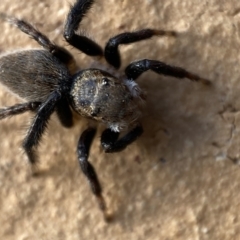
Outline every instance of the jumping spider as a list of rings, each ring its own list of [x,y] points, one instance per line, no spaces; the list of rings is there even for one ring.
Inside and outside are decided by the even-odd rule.
[[[105,70],[91,68],[73,72],[74,58],[67,50],[54,44],[44,35],[27,22],[6,15],[2,13],[0,17],[34,39],[44,49],[24,50],[0,56],[0,82],[21,98],[27,101],[10,107],[0,109],[0,119],[29,111],[36,112],[22,145],[31,166],[35,166],[37,162],[36,148],[40,141],[51,115],[55,112],[64,127],[69,127],[73,126],[72,110],[84,117],[106,124],[106,128],[101,136],[101,144],[105,152],[109,153],[121,151],[138,138],[142,134],[143,129],[139,121],[141,114],[141,103],[144,99],[141,89],[135,81],[145,71],[151,70],[157,73],[178,78],[187,78],[194,81],[200,81],[208,84],[208,80],[202,78],[181,68],[168,65],[160,61],[145,59],[130,63],[125,69],[125,76],[122,80]],[[91,39],[76,32],[81,21],[93,4],[95,0],[77,0],[70,9],[65,25],[63,36],[68,43],[89,56],[104,56],[107,62],[117,70],[121,65],[120,54],[117,47],[121,44],[128,44],[158,36],[175,36],[176,32],[151,29],[145,29],[133,32],[125,32],[110,39],[107,43],[104,50]],[[77,156],[82,171],[88,179],[91,188],[98,201],[101,210],[106,214],[106,208],[100,184],[96,173],[88,158],[90,147],[96,132],[96,128],[89,127],[81,135],[77,145]],[[123,138],[119,136],[122,131],[127,131]]]

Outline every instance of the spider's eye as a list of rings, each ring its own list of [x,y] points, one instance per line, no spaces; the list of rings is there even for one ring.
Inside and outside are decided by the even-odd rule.
[[[103,78],[102,81],[102,85],[106,86],[110,86],[109,85],[110,80],[107,78]]]
[[[91,112],[91,115],[92,117],[96,117],[101,111],[101,109],[99,108],[95,108],[97,109],[93,109]]]

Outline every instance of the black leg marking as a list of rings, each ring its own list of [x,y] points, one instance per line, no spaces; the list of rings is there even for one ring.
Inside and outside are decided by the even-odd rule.
[[[62,99],[57,103],[56,108],[56,112],[61,123],[64,127],[68,128],[73,126],[73,117],[72,112],[67,100],[66,99]]]
[[[107,129],[102,133],[101,140],[102,147],[104,148],[105,152],[109,153],[122,151],[124,149],[130,144],[136,140],[143,132],[143,130],[142,126],[139,125],[133,129],[124,136],[118,140],[119,133],[114,132],[110,129]]]
[[[79,25],[83,18],[94,2],[93,0],[77,0],[70,10],[68,14],[67,19],[64,30],[64,37],[69,44],[70,44],[84,53],[90,56],[101,56],[103,55],[103,51],[101,47],[96,43],[92,40],[88,38],[85,36],[76,34],[75,30],[77,30]]]
[[[139,31],[133,32],[128,32],[120,34],[110,39],[106,45],[104,53],[105,59],[106,57],[107,62],[116,68],[119,68],[121,64],[121,59],[118,47],[121,44],[128,44],[132,43],[151,38],[153,36],[176,36],[176,32],[172,31],[168,31],[151,29],[144,29]]]
[[[11,24],[15,26],[20,30],[28,35],[36,41],[38,42],[38,44],[47,50],[59,59],[59,60],[68,65],[74,64],[74,61],[72,56],[67,50],[52,43],[48,38],[48,37],[43,34],[36,29],[30,24],[23,20],[20,20],[16,18],[8,16],[2,13],[1,12],[0,16],[3,20],[7,21]]]
[[[8,117],[19,114],[23,113],[27,111],[34,111],[38,108],[41,103],[39,102],[26,102],[28,103],[17,104],[13,106],[9,107],[3,108],[0,109],[0,120],[5,118]]]
[[[126,67],[125,72],[126,76],[130,79],[136,80],[141,74],[148,70],[151,70],[159,74],[161,74],[178,78],[187,78],[193,81],[199,81],[205,84],[209,84],[212,83],[208,80],[203,78],[195,74],[189,72],[182,68],[168,65],[162,62],[154,60],[143,59],[143,60],[133,62]]]
[[[51,93],[47,100],[43,103],[42,103],[38,109],[37,113],[35,116],[26,136],[23,143],[23,148],[25,151],[28,157],[29,162],[33,165],[37,162],[37,157],[34,148],[38,145],[42,135],[47,126],[47,123],[51,115],[54,111],[57,103],[60,99],[61,98],[61,94],[59,92],[55,91],[55,92]]]
[[[89,128],[83,132],[79,140],[77,148],[78,158],[81,169],[87,178],[89,182],[91,189],[93,193],[96,197],[98,201],[100,209],[106,214],[105,211],[106,211],[106,207],[104,199],[102,195],[102,189],[100,184],[96,173],[93,167],[89,161],[88,162],[89,151],[94,137],[97,130],[93,128]]]

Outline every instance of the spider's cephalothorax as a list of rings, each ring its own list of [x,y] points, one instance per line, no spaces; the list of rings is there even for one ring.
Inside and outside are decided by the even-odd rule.
[[[70,91],[70,98],[73,109],[81,115],[104,123],[111,129],[116,132],[128,127],[136,123],[140,116],[140,107],[142,100],[141,92],[137,84],[129,80],[121,80],[104,71],[97,69],[87,69],[89,70],[84,70],[77,74],[73,79],[72,87]]]
[[[29,111],[36,112],[23,143],[23,148],[32,166],[37,162],[36,148],[45,130],[51,115],[55,111],[63,126],[68,127],[73,126],[72,115],[72,110],[85,117],[104,123],[107,127],[101,135],[101,144],[105,152],[117,152],[124,149],[141,135],[143,131],[139,119],[141,112],[141,107],[144,97],[142,92],[135,80],[148,69],[160,74],[209,83],[208,80],[203,79],[196,75],[178,67],[171,66],[159,61],[146,59],[139,60],[131,63],[125,68],[125,74],[124,78],[118,78],[107,72],[100,69],[89,69],[73,72],[76,68],[74,58],[67,50],[54,44],[44,35],[27,22],[0,13],[0,18],[7,21],[36,40],[44,49],[23,50],[0,56],[0,82],[26,102],[9,107],[0,109],[0,119]],[[109,65],[117,69],[121,66],[120,54],[118,50],[118,45],[132,43],[156,36],[176,36],[176,32],[151,29],[145,29],[133,32],[122,33],[110,39],[103,50],[99,45],[87,37],[76,33],[78,27],[83,17],[95,0],[77,0],[70,10],[68,15],[64,30],[64,38],[68,43],[89,56],[104,56]],[[81,169],[89,181],[92,191],[96,197],[103,212],[107,213],[100,184],[95,171],[88,159],[89,151],[92,141],[96,132],[96,128],[88,128],[80,136],[77,147],[78,159]],[[123,129],[127,133],[120,137],[120,133]]]

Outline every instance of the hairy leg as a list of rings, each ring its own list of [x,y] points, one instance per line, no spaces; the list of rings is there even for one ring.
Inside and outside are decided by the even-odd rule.
[[[101,140],[102,147],[104,148],[105,152],[110,153],[122,151],[124,149],[130,144],[136,140],[143,132],[143,130],[142,126],[139,125],[137,126],[125,135],[122,138],[118,139],[119,135],[119,133],[115,132],[110,129],[107,129],[102,133]]]
[[[75,63],[73,58],[71,54],[65,49],[61,47],[56,45],[49,40],[48,37],[43,34],[35,28],[30,24],[23,20],[18,19],[10,16],[8,16],[2,13],[0,13],[0,18],[6,21],[15,26],[20,30],[28,35],[36,41],[38,42],[38,44],[47,50],[55,56],[62,62],[67,65],[72,67]]]
[[[34,165],[37,161],[37,157],[35,151],[35,149],[39,143],[42,136],[47,126],[47,123],[51,115],[54,111],[57,103],[60,99],[61,98],[61,94],[59,92],[55,91],[56,92],[51,93],[47,100],[39,106],[38,110],[33,120],[25,138],[23,144],[23,148],[28,157],[29,162],[34,166]]]
[[[128,78],[133,80],[137,79],[140,75],[146,71],[151,70],[159,74],[170,76],[178,78],[187,78],[193,81],[197,81],[201,82],[205,84],[210,84],[211,82],[210,81],[190,72],[182,68],[169,65],[166,64],[162,62],[154,60],[143,59],[143,60],[136,61],[128,65],[125,70],[125,73]]]
[[[92,128],[87,128],[81,135],[78,144],[77,148],[78,160],[82,171],[87,178],[89,182],[91,189],[93,193],[96,197],[100,208],[103,212],[106,219],[109,217],[106,214],[106,207],[104,199],[102,195],[102,189],[95,171],[94,168],[88,160],[89,152],[92,142],[96,132],[96,129]]]
[[[73,6],[71,8],[68,14],[64,30],[64,37],[68,43],[84,53],[90,56],[101,56],[103,55],[103,51],[101,47],[99,45],[89,38],[83,35],[77,34],[76,31],[78,29],[79,25],[83,18],[94,2],[93,0],[77,0]]]
[[[176,36],[176,32],[172,31],[168,31],[152,29],[144,29],[134,32],[126,32],[118,35],[110,39],[106,45],[104,53],[105,58],[109,64],[110,64],[116,68],[119,68],[121,64],[121,59],[118,47],[121,44],[128,44],[148,39],[154,36]]]
[[[69,128],[73,126],[73,116],[72,111],[69,105],[67,100],[63,98],[57,103],[56,108],[56,112],[59,119],[61,123],[64,127]]]
[[[8,117],[19,114],[23,113],[27,111],[34,111],[38,108],[41,103],[39,102],[26,102],[28,103],[17,104],[13,106],[9,107],[3,108],[0,109],[0,120],[5,118]]]

